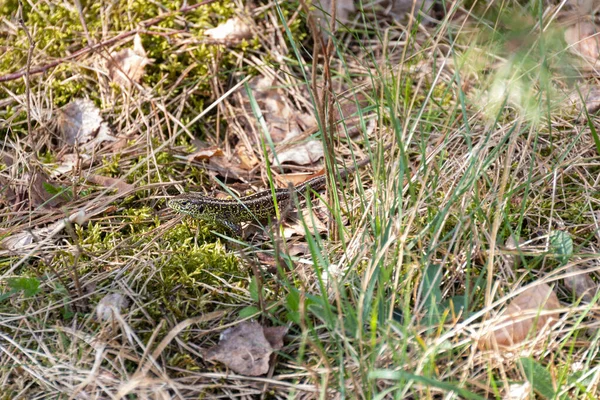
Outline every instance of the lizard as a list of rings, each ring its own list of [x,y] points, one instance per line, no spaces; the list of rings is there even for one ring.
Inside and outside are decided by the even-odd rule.
[[[327,182],[327,174],[321,174],[291,188],[280,188],[273,190],[266,190],[250,195],[234,199],[220,199],[193,193],[184,193],[174,197],[168,201],[167,206],[179,213],[188,215],[194,218],[204,220],[222,227],[237,237],[241,237],[241,230],[240,223],[256,220],[266,220],[276,215],[276,204],[281,209],[289,205],[293,198],[294,194],[303,195],[309,189],[316,191],[323,189]],[[371,159],[367,157],[356,162],[353,166],[341,169],[338,176],[342,180],[360,168],[370,163]],[[391,144],[384,147],[384,151],[390,148]]]

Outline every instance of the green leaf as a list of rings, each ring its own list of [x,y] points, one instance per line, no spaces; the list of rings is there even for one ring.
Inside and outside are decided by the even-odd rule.
[[[573,254],[573,242],[571,237],[568,232],[560,231],[553,231],[550,235],[550,242],[551,252],[556,255],[557,260],[563,265],[567,264],[569,260]]]
[[[422,282],[422,303],[427,312],[430,324],[435,325],[439,322],[441,315],[441,311],[444,307],[440,307],[442,299],[441,286],[441,281],[443,274],[441,266],[433,264],[426,267]]]
[[[389,370],[375,370],[368,373],[368,378],[371,379],[398,380],[403,381],[407,381],[411,380],[419,383],[424,386],[435,387],[450,392],[454,392],[464,399],[483,400],[484,398],[474,393],[459,387],[452,383],[436,380],[432,378],[413,374],[400,370],[393,371]]]
[[[556,394],[552,382],[552,377],[545,367],[534,360],[529,358],[521,358],[520,362],[525,372],[526,378],[536,392],[541,396],[548,399],[553,399]]]
[[[249,285],[249,290],[252,300],[258,303],[259,301],[259,293],[258,284],[256,278],[257,277],[252,277],[252,279]]]
[[[8,286],[15,291],[23,291],[26,298],[27,297],[31,297],[35,295],[39,292],[39,287],[40,283],[37,278],[31,278],[21,277],[19,278],[13,278],[7,280]]]
[[[260,313],[260,309],[254,306],[248,306],[246,307],[245,307],[241,310],[240,311],[238,315],[240,319],[244,319],[255,315]]]
[[[8,292],[0,294],[0,302],[2,302],[10,297],[17,292],[14,290],[9,290]]]
[[[51,195],[55,196],[59,195],[63,193],[64,189],[59,186],[55,186],[49,183],[43,181],[42,185],[45,191]]]

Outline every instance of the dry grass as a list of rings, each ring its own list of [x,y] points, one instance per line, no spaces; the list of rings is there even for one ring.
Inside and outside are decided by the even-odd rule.
[[[0,60],[0,241],[0,392],[4,398],[348,398],[597,398],[599,380],[596,275],[600,268],[598,225],[600,150],[594,141],[598,119],[564,100],[585,82],[594,88],[594,64],[575,64],[560,36],[573,11],[559,2],[448,3],[439,23],[421,25],[414,18],[398,21],[385,13],[366,10],[339,30],[327,53],[304,4],[263,3],[245,7],[239,2],[212,3],[175,13],[180,3],[122,2],[77,8],[68,2],[46,0],[25,6],[27,34],[19,24],[14,3],[0,7],[0,48],[9,62]],[[294,227],[291,209],[281,210],[287,222],[247,231],[243,241],[228,240],[203,222],[183,219],[166,210],[165,199],[182,191],[225,192],[218,182],[240,194],[261,190],[295,172],[318,172],[319,162],[272,168],[272,154],[307,149],[312,140],[323,145],[327,165],[370,157],[373,162],[346,183],[336,182],[308,207],[314,212]],[[272,356],[270,372],[258,377],[245,376],[204,360],[204,350],[218,343],[220,334],[254,313],[264,326],[289,326],[284,348]],[[548,283],[561,301],[552,326],[509,348],[482,348],[478,341],[505,306],[530,287]],[[76,98],[90,98],[115,138],[90,145],[71,146],[60,132],[66,105]],[[140,82],[120,86],[107,75],[106,63],[115,58],[115,51],[130,47],[138,32],[151,63]],[[207,38],[203,32],[236,15],[248,25],[252,38],[225,44]],[[105,319],[97,316],[108,295],[112,295]],[[590,291],[582,300],[570,288],[586,286]],[[31,74],[7,79],[29,65]],[[195,152],[210,147],[224,156]],[[523,397],[508,397],[521,389]]]

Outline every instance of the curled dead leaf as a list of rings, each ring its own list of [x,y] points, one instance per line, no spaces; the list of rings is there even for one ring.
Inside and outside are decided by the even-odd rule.
[[[548,311],[560,309],[560,304],[556,295],[552,288],[546,284],[539,284],[529,288],[519,295],[515,297],[505,310],[493,321],[484,335],[478,344],[480,348],[485,349],[506,348],[522,344],[529,337],[534,338],[547,325],[551,324],[557,317],[557,313],[548,313]]]
[[[187,156],[188,162],[209,160],[214,157],[221,157],[224,155],[223,151],[219,148],[215,146],[210,147],[201,149]]]
[[[130,88],[133,82],[138,83],[144,75],[144,67],[153,61],[146,57],[146,53],[141,41],[140,35],[136,34],[134,38],[134,44],[133,49],[124,49],[120,51],[111,53],[110,57],[106,65],[109,77],[118,84],[123,87]]]
[[[590,274],[576,267],[568,267],[564,281],[565,285],[577,299],[581,299],[586,302],[591,302],[594,298],[599,288],[598,284],[591,278]]]
[[[239,167],[243,169],[248,171],[254,168],[259,162],[257,158],[254,153],[248,150],[244,144],[238,144],[235,149],[235,153],[240,161]]]
[[[129,303],[128,299],[123,295],[119,293],[110,293],[103,297],[100,301],[96,307],[96,316],[99,321],[111,321],[116,313],[120,313],[122,309],[127,307]]]
[[[578,113],[583,114],[581,115],[584,119],[586,117],[585,112],[582,112],[583,107],[585,107],[588,115],[595,114],[600,108],[600,88],[590,85],[585,85],[576,90],[569,96],[568,101],[577,107]]]
[[[304,143],[285,150],[278,153],[274,162],[284,163],[289,162],[299,165],[310,165],[322,158],[324,154],[323,143],[319,140],[311,140]]]
[[[63,230],[67,222],[82,225],[88,220],[88,217],[83,210],[72,213],[67,219],[61,220],[42,228],[18,232],[0,241],[0,247],[18,255],[24,255],[34,248],[37,242],[42,241],[58,233]]]
[[[68,197],[63,193],[63,189],[52,183],[46,173],[39,168],[35,168],[35,171],[31,173],[26,173],[19,179],[13,182],[14,191],[15,195],[13,199],[14,203],[16,209],[22,209],[26,207],[33,209],[40,207],[47,208],[45,209],[56,207],[68,200]]]
[[[116,188],[118,193],[121,194],[129,192],[135,189],[133,185],[129,184],[122,180],[117,178],[107,177],[99,175],[92,174],[87,177],[87,181],[93,184],[105,187],[112,187]]]
[[[58,127],[66,143],[71,146],[84,144],[89,142],[95,138],[94,143],[98,143],[112,138],[107,124],[103,120],[98,109],[91,100],[85,99],[75,99],[60,110],[58,117]]]
[[[263,328],[259,323],[253,321],[246,321],[224,331],[221,335],[219,344],[205,351],[204,356],[207,361],[218,361],[224,364],[236,373],[252,376],[259,376],[267,373],[269,369],[269,363],[270,355],[276,350],[282,347],[283,343],[282,341],[288,329],[284,327]]]
[[[600,56],[600,37],[598,27],[593,23],[583,21],[585,22],[579,22],[566,29],[564,34],[565,40],[569,46],[569,50],[588,61],[595,63]]]
[[[217,27],[205,30],[205,35],[215,40],[222,41],[236,41],[248,38],[252,36],[252,32],[249,26],[239,18],[231,18],[224,23],[217,26]]]

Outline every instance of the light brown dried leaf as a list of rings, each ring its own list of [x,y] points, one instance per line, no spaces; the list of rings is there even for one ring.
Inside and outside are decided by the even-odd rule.
[[[93,184],[105,187],[112,187],[116,188],[118,193],[123,194],[121,193],[126,193],[133,190],[134,186],[125,182],[121,179],[92,174],[87,177],[87,181]]]
[[[576,267],[569,267],[566,272],[568,276],[564,277],[564,284],[578,299],[580,298],[589,303],[592,301],[599,287],[597,283],[593,280],[589,274]]]
[[[275,177],[278,187],[283,188],[287,188],[290,183],[295,186],[305,182],[313,178],[324,174],[324,170],[319,171],[321,172],[315,173],[293,173],[278,175]]]
[[[67,221],[74,224],[83,225],[88,219],[88,217],[82,209],[72,214],[66,219],[61,220],[47,226],[30,230],[19,232],[0,241],[0,247],[19,255],[24,255],[34,248],[36,243],[56,234],[63,230],[66,225]]]
[[[313,207],[312,211],[306,208],[302,210],[302,217],[306,224],[307,229],[311,232],[315,232],[322,233],[327,231],[327,226],[321,219],[319,215],[318,209],[314,208]],[[285,238],[289,238],[295,235],[302,236],[302,237],[306,235],[306,231],[303,223],[299,220],[287,226],[285,225],[283,235]]]
[[[560,304],[556,295],[550,286],[546,284],[539,284],[529,288],[519,295],[515,297],[505,310],[493,323],[488,332],[484,335],[483,340],[478,343],[480,347],[486,349],[504,348],[519,345],[529,337],[534,337],[543,329],[546,324],[550,324],[556,318],[556,314],[548,314],[543,312],[559,309]]]
[[[83,144],[88,142],[95,137],[102,141],[111,139],[110,130],[107,125],[103,120],[98,109],[91,100],[85,99],[75,99],[60,110],[58,118],[58,127],[64,138],[66,143],[70,145]]]
[[[598,26],[590,22],[582,21],[584,22],[579,22],[566,29],[564,34],[565,40],[569,46],[570,51],[593,63],[597,62],[600,55],[600,38]]]
[[[299,145],[298,145],[278,153],[275,162],[283,163],[290,162],[299,165],[311,165],[323,157],[324,153],[322,141],[318,140],[311,140]]]
[[[188,162],[209,160],[214,157],[220,157],[224,155],[223,151],[219,148],[215,146],[211,146],[206,148],[200,149],[192,154],[188,155],[187,158]]]
[[[40,169],[36,169],[36,171],[31,173],[25,173],[19,180],[15,182],[15,196],[14,200],[16,205],[21,209],[27,206],[31,208],[36,208],[40,207],[47,208],[52,208],[57,206],[67,200],[64,196],[57,196],[51,193],[46,189],[47,185],[53,186],[45,172]]]
[[[235,372],[243,375],[256,376],[262,375],[267,373],[269,369],[269,360],[270,356],[274,350],[270,342],[266,339],[263,327],[258,323],[254,321],[246,321],[224,331],[221,336],[219,344],[205,351],[204,356],[207,361],[218,361],[224,364]],[[279,342],[273,332],[269,331],[270,337],[275,336],[273,340],[277,346]]]
[[[263,328],[264,335],[266,339],[275,351],[280,350],[284,346],[283,340],[288,331],[288,327],[284,326],[278,326],[274,327],[267,327]]]
[[[582,106],[586,108],[588,114],[595,114],[600,108],[600,90],[597,86],[587,85],[582,85],[579,89],[574,91],[569,97],[568,101],[573,104],[577,107],[578,112],[582,113]],[[585,117],[585,113],[583,113],[582,117]]]
[[[111,53],[110,58],[107,62],[107,67],[109,78],[121,86],[128,88],[132,85],[132,82],[139,83],[144,74],[144,67],[153,61],[146,57],[146,53],[143,47],[140,36],[137,33],[134,38],[134,45],[133,49],[124,49],[118,52]]]
[[[214,28],[205,30],[205,35],[215,40],[222,41],[237,41],[251,37],[252,33],[250,27],[240,19],[236,17],[237,18],[232,18]]]
[[[259,162],[259,161],[252,152],[247,149],[245,145],[241,144],[238,144],[235,149],[235,153],[240,161],[239,167],[243,169],[248,171],[254,168]]]
[[[96,308],[96,316],[99,321],[109,321],[113,319],[113,313],[120,313],[122,309],[127,307],[129,303],[128,299],[122,294],[118,293],[110,293],[103,297],[97,305]]]

